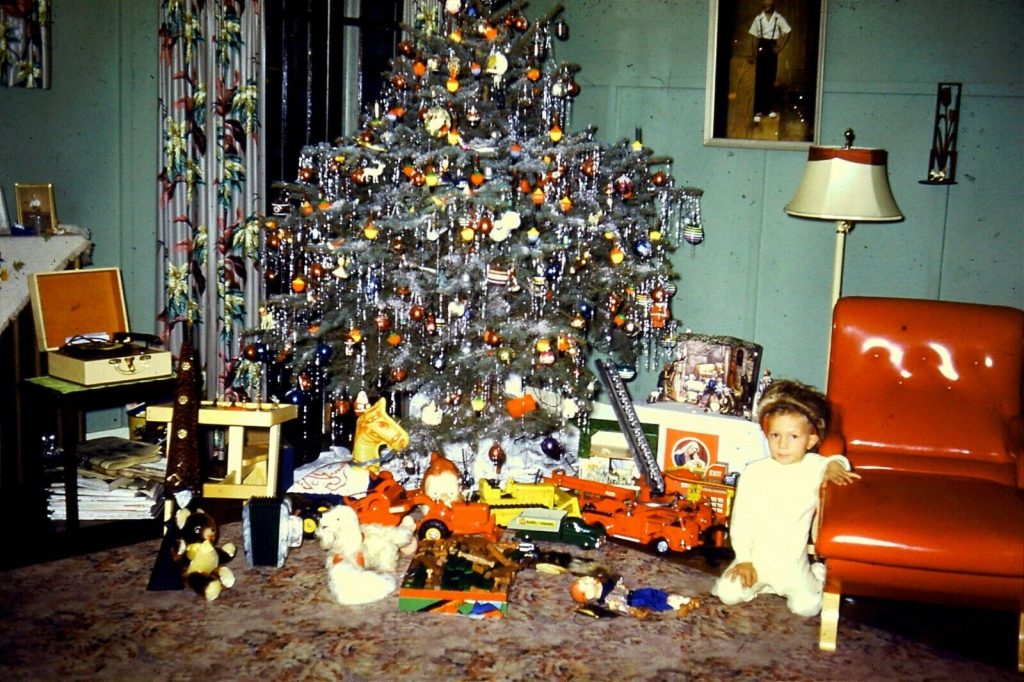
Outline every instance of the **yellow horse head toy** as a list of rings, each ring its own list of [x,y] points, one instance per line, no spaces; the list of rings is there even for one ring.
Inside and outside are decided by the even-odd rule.
[[[410,440],[408,433],[386,412],[386,400],[382,398],[357,418],[352,455],[353,465],[368,469],[373,475],[380,471],[380,448],[385,445],[393,451],[400,451],[408,447]]]

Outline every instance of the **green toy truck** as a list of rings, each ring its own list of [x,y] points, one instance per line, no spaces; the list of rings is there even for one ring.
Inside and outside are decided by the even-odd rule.
[[[587,549],[599,548],[607,537],[604,529],[597,525],[590,524],[575,516],[571,516],[564,510],[534,508],[525,510],[509,522],[507,528],[514,532],[515,536],[524,541],[550,541],[575,545]]]

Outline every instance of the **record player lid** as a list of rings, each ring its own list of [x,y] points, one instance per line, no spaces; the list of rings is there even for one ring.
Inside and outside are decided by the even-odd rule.
[[[86,269],[35,273],[29,274],[29,286],[38,347],[40,351],[60,349],[70,338],[80,335],[103,333],[112,339],[113,333],[129,331],[120,268],[88,268]]]

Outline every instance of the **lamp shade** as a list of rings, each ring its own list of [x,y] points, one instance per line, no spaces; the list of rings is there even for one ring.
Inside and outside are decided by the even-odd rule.
[[[895,201],[890,188],[887,171],[887,152],[881,149],[842,147],[825,147],[811,146],[802,181],[794,196],[784,209],[789,214],[800,217],[858,222],[880,222],[901,220],[903,216]]]

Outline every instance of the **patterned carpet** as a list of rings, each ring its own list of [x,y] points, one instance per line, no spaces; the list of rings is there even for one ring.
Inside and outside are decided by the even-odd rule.
[[[666,680],[1021,680],[1012,667],[1015,631],[1006,632],[1007,661],[994,663],[935,648],[916,639],[848,619],[841,621],[839,650],[830,656],[817,650],[818,620],[791,616],[780,597],[765,597],[743,607],[725,608],[708,595],[715,575],[703,559],[665,560],[613,543],[589,555],[622,575],[631,587],[649,586],[702,598],[701,608],[685,617],[655,615],[645,619],[623,617],[597,620],[575,613],[568,589],[573,577],[522,570],[512,589],[508,614],[504,619],[476,620],[459,616],[399,613],[396,596],[365,607],[343,607],[333,602],[325,584],[324,553],[311,541],[292,551],[283,569],[247,567],[241,554],[231,563],[238,583],[209,604],[191,592],[147,592],[146,586],[159,542],[155,541],[0,572],[0,609],[4,615],[0,640],[0,680],[90,679],[137,680]],[[239,524],[228,524],[223,536],[241,546]]]

